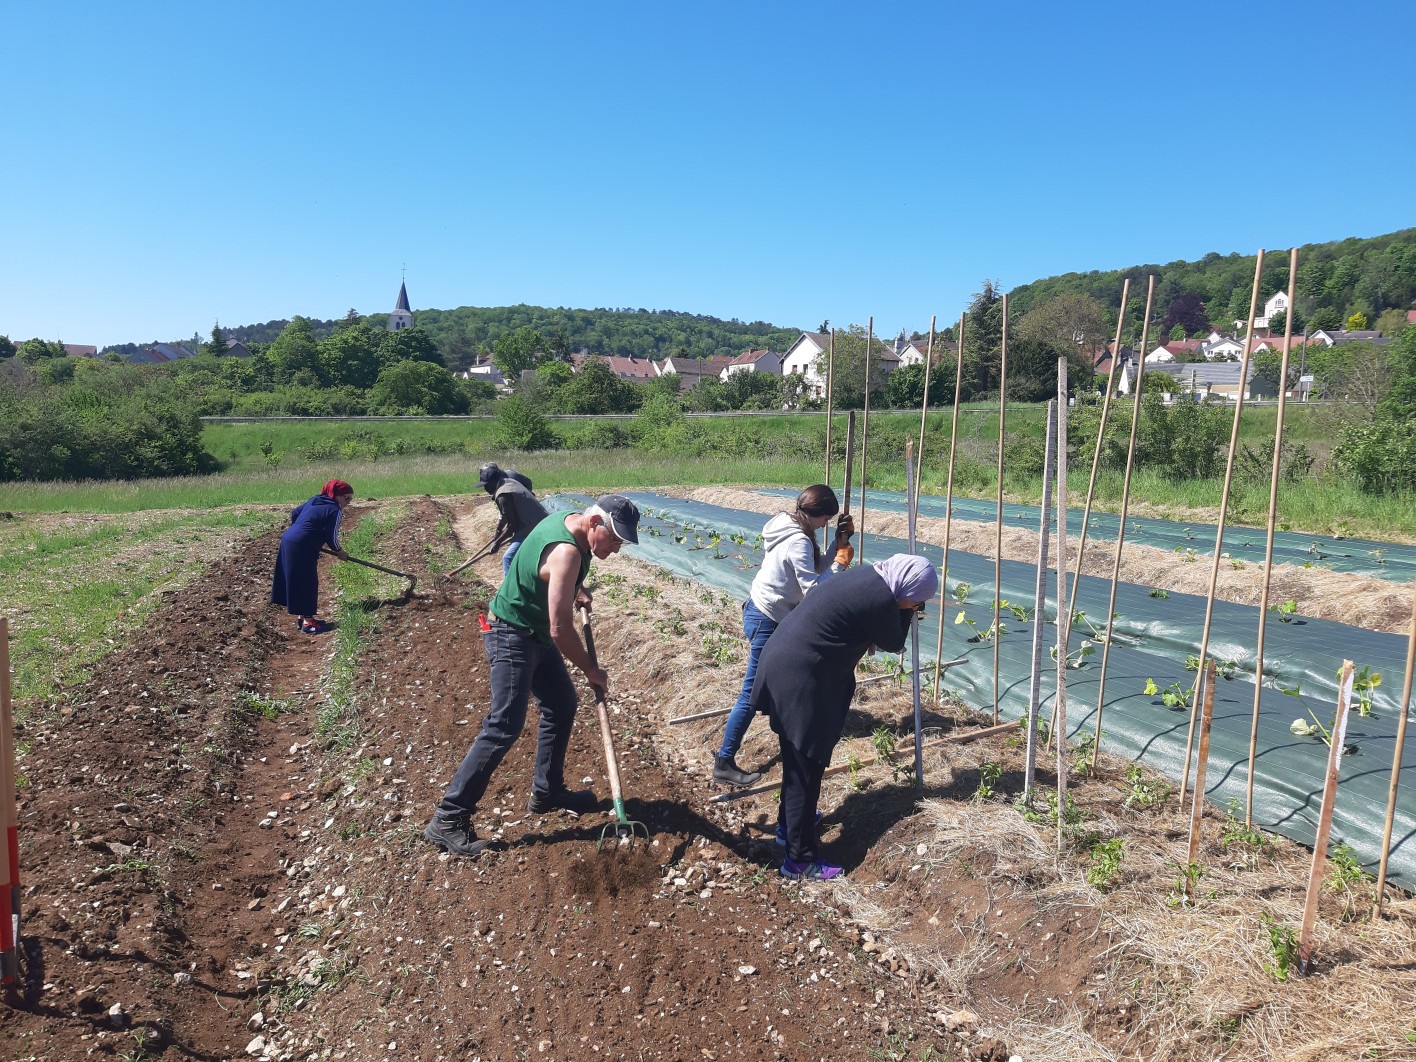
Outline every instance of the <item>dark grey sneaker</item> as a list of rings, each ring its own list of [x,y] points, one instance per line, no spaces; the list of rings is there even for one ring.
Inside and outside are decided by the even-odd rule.
[[[748,786],[758,781],[762,776],[762,772],[743,771],[735,762],[735,757],[715,756],[715,763],[712,773],[713,782],[734,786]]]
[[[532,792],[527,809],[533,814],[546,814],[560,809],[577,815],[588,813],[595,810],[600,803],[591,790],[573,790],[564,787],[545,793]]]
[[[476,858],[487,846],[488,842],[477,837],[469,820],[465,818],[447,818],[436,814],[423,831],[424,838],[432,844],[457,857]]]

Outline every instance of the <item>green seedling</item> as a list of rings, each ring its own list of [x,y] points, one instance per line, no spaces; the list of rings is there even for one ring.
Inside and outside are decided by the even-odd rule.
[[[1269,941],[1270,951],[1274,958],[1273,965],[1265,964],[1265,971],[1271,974],[1278,982],[1286,981],[1298,955],[1298,936],[1294,930],[1264,915],[1263,922]]]
[[[1165,707],[1172,709],[1183,709],[1189,704],[1189,691],[1183,688],[1178,681],[1163,689],[1151,678],[1148,678],[1144,691],[1147,696],[1154,696],[1159,695]]]
[[[1281,622],[1290,624],[1297,614],[1298,608],[1296,601],[1290,599],[1269,607],[1269,611]]]
[[[975,795],[975,799],[981,802],[987,800],[993,796],[1002,777],[1002,769],[1000,765],[991,761],[987,761],[980,765],[980,779],[978,788]]]
[[[1358,713],[1360,717],[1369,717],[1372,713],[1373,701],[1373,691],[1381,685],[1382,679],[1381,673],[1372,671],[1369,666],[1363,666],[1354,676],[1353,691],[1356,696]],[[1336,677],[1341,678],[1340,668]]]
[[[1227,848],[1238,845],[1242,845],[1250,848],[1263,849],[1268,846],[1268,839],[1263,832],[1245,823],[1239,814],[1240,806],[1238,800],[1230,800],[1226,809],[1226,820],[1221,830],[1220,839],[1223,846]]]
[[[1124,843],[1121,837],[1095,843],[1091,849],[1091,864],[1085,875],[1087,882],[1100,891],[1104,891],[1110,886],[1120,869],[1124,853]]]
[[[1350,847],[1345,844],[1339,844],[1333,847],[1329,855],[1329,873],[1325,883],[1329,889],[1337,891],[1347,888],[1366,886],[1374,877],[1365,870]]]
[[[1171,792],[1170,785],[1161,781],[1150,781],[1145,778],[1143,768],[1138,764],[1132,764],[1126,769],[1125,776],[1127,792],[1122,804],[1129,808],[1150,809],[1157,808],[1164,804]]]
[[[1170,595],[1168,591],[1162,588],[1152,588],[1149,592],[1149,597],[1157,599],[1167,599]]]

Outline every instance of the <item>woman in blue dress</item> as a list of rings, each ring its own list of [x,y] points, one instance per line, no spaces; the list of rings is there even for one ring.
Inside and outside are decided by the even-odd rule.
[[[285,606],[290,614],[299,617],[299,631],[309,634],[322,634],[331,628],[318,617],[318,558],[322,548],[327,546],[339,559],[348,559],[337,538],[343,512],[353,499],[353,489],[348,483],[335,479],[325,484],[321,493],[292,510],[290,527],[283,533],[274,569],[271,598],[272,604]]]

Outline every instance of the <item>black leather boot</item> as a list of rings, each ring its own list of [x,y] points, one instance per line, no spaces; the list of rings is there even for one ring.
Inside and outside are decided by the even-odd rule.
[[[712,774],[713,781],[732,786],[745,786],[753,784],[762,777],[762,772],[750,772],[741,770],[735,762],[735,757],[717,755],[715,759],[715,763]]]

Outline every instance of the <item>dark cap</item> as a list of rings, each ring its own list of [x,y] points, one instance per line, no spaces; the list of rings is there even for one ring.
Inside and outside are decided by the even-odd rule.
[[[623,542],[631,544],[638,544],[637,526],[641,515],[636,505],[626,497],[616,494],[606,494],[598,498],[594,507],[599,510],[613,534]]]
[[[479,485],[484,488],[493,487],[505,478],[505,472],[495,463],[488,463],[481,466],[479,474]]]

